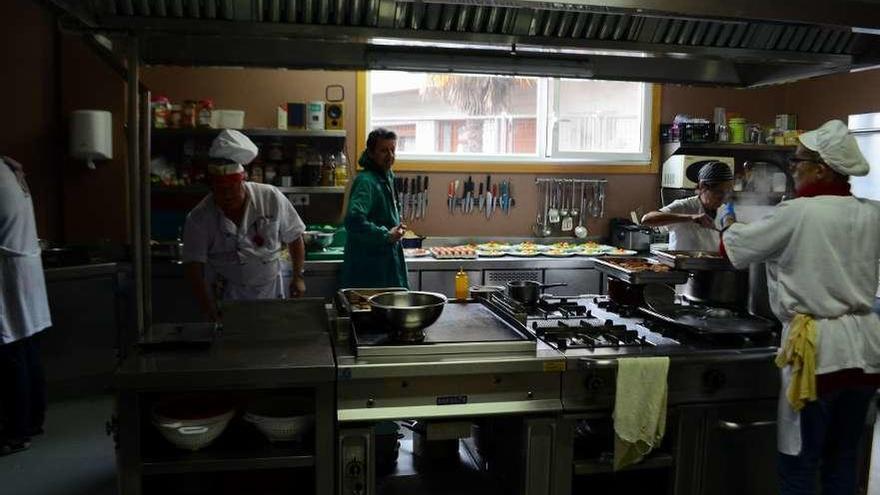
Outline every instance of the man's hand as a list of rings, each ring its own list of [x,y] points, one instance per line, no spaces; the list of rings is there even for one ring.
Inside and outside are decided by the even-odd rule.
[[[290,283],[289,288],[289,298],[299,298],[304,296],[306,292],[306,287],[305,283],[304,278],[301,274],[295,274]]]
[[[407,230],[407,226],[405,224],[401,224],[389,230],[388,242],[391,244],[395,244],[403,237]]]
[[[691,216],[692,221],[702,227],[709,229],[715,229],[715,224],[713,219],[708,215],[704,213],[700,214],[695,214]]]

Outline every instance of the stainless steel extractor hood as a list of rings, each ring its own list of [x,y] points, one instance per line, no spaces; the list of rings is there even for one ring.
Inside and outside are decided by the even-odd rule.
[[[146,64],[251,66],[301,68],[430,70],[554,76],[753,87],[880,65],[880,0],[804,0],[797,2],[738,0],[569,0],[561,3],[535,0],[177,0],[171,3],[148,0],[97,0],[90,2],[52,1],[68,14],[65,26],[113,34],[137,34],[141,39],[141,57]]]

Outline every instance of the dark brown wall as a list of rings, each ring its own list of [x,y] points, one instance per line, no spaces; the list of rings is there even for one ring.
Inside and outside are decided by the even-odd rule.
[[[784,113],[784,86],[761,89],[737,89],[696,87],[676,85],[664,85],[662,92],[662,104],[661,121],[665,123],[671,123],[676,114],[682,113],[697,117],[712,119],[715,107],[725,107],[728,113],[737,113],[750,121],[773,124],[777,113]]]
[[[64,138],[61,145],[68,146],[68,119],[71,112],[78,109],[94,109],[111,111],[113,121],[113,160],[98,162],[96,170],[89,170],[83,161],[75,161],[64,154],[62,174],[63,180],[64,231],[65,241],[72,243],[92,243],[103,240],[119,243],[127,242],[128,209],[126,148],[127,142],[124,125],[126,120],[125,85],[121,76],[115,72],[82,41],[77,37],[64,35],[61,53],[61,108],[64,121]]]
[[[825,77],[785,86],[784,112],[799,114],[799,128],[811,129],[819,126],[827,120],[840,119],[846,122],[849,114],[876,112],[880,110],[880,69]]]
[[[0,120],[0,154],[8,155],[24,164],[33,196],[38,232],[41,237],[59,241],[62,235],[61,208],[61,182],[58,176],[61,171],[59,141],[57,66],[58,55],[53,15],[31,0],[9,0],[0,3],[0,19],[6,20],[0,32],[0,68],[0,94],[4,95],[4,116]]]

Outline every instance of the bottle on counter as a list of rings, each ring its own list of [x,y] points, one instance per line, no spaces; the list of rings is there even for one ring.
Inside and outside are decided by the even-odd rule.
[[[275,164],[268,162],[264,165],[263,174],[264,183],[274,185],[276,185],[277,174],[277,170]]]
[[[464,272],[461,266],[459,270],[455,277],[455,295],[456,299],[463,301],[467,299],[470,284],[468,275]]]
[[[262,163],[252,163],[250,167],[249,178],[250,182],[260,183],[264,183],[264,168]]]
[[[182,112],[181,105],[177,104],[170,105],[168,127],[171,128],[181,128]]]

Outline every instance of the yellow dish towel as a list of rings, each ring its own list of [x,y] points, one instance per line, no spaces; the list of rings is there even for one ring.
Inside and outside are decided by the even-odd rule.
[[[668,387],[667,378],[670,361],[668,357],[644,357],[642,358],[623,358],[618,360],[615,408],[613,414],[615,434],[614,469],[617,470],[639,461],[662,441],[665,431]]]
[[[793,319],[790,325],[788,337],[781,351],[776,358],[776,365],[781,368],[791,364],[792,377],[791,382],[786,392],[787,401],[795,411],[799,411],[805,406],[807,402],[816,400],[817,396],[816,376],[817,330],[815,322],[811,316],[801,314],[797,314]]]

